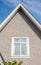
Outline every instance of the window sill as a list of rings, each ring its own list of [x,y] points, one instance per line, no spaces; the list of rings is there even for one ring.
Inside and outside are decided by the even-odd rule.
[[[30,58],[30,56],[11,56],[11,58]]]

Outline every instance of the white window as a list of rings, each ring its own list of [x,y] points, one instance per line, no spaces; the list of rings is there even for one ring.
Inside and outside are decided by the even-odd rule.
[[[25,58],[29,57],[29,37],[12,37],[12,41],[11,50],[11,57],[16,57],[19,58],[17,57],[21,58]]]

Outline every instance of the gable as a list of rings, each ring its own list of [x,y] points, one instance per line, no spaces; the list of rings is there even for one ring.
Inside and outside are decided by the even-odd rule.
[[[16,0],[18,1],[14,0],[13,2],[11,1],[12,2],[8,1],[5,1],[5,2],[2,0],[0,0],[0,6],[1,4],[0,11],[1,9],[0,14],[0,22],[4,22],[3,21],[11,12],[15,7],[16,9],[16,7],[19,3],[23,4],[26,9],[38,20],[41,25],[41,13],[40,15],[41,11],[41,6],[40,8],[41,4],[40,2],[41,2],[41,1],[30,1],[28,0],[29,1],[25,0]],[[39,6],[38,4],[39,2]],[[8,4],[9,4],[9,5],[8,6]],[[30,5],[31,5],[31,6],[30,7]]]
[[[16,13],[16,14],[10,21],[6,26],[1,33],[3,32],[6,33],[4,32],[8,33],[8,31],[11,35],[11,33],[15,33],[18,34],[16,33],[20,34],[24,32],[24,33],[26,34],[28,33],[26,33],[25,32],[27,32],[25,31],[30,32],[29,35],[31,32],[32,31],[36,33],[34,34],[36,34],[41,38],[40,34],[41,36],[41,31],[39,31],[39,30],[32,22],[24,13],[21,9]]]
[[[5,32],[13,32],[13,31],[17,32],[15,31],[19,32],[20,30],[20,33],[23,29],[25,31],[27,28],[28,26],[30,28],[26,22],[21,15],[22,14],[23,16],[23,13],[21,12],[17,12],[17,13],[6,26],[1,33],[4,31]],[[25,17],[25,16],[24,15],[24,17]],[[29,21],[29,20],[28,19],[28,21]]]
[[[26,16],[27,17],[31,20],[34,25],[35,23],[35,25],[41,32],[41,26],[38,22],[29,12],[29,10],[28,12],[22,4],[19,4],[15,9],[4,21],[0,26],[0,32],[1,32],[3,28],[4,30],[4,28],[10,21],[17,12],[21,9],[24,13]]]
[[[11,40],[12,40],[12,37],[29,37],[29,39],[30,40],[29,43],[30,43],[30,47],[32,52],[31,52],[32,55],[34,52],[35,51],[35,54],[37,54],[39,52],[39,50],[41,51],[40,49],[41,48],[41,44],[40,43],[41,43],[41,34],[40,31],[37,29],[37,27],[35,27],[35,25],[31,23],[29,23],[30,21],[29,18],[26,17],[25,14],[22,12],[21,11],[17,12],[17,14],[12,18],[12,20],[8,23],[8,25],[6,25],[6,27],[2,30],[2,32],[0,33],[0,48],[1,48],[1,51],[3,53],[4,59],[9,60],[11,59],[11,44],[12,43]],[[35,48],[33,49],[33,47]],[[36,47],[38,47],[36,48]],[[5,50],[3,51],[3,50]],[[7,54],[7,53],[9,53]],[[39,45],[40,45],[40,46]],[[37,49],[38,49],[38,50]],[[37,55],[36,56],[37,56]]]

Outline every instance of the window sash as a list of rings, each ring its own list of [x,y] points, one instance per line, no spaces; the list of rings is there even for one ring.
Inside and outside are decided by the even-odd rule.
[[[17,56],[22,57],[25,56],[23,57],[29,56],[29,37],[12,37],[12,45],[11,56],[14,56],[17,57],[15,56],[19,57]],[[15,54],[14,43],[19,43],[20,45],[20,55],[15,55],[14,52]],[[26,55],[22,55],[21,50],[21,46],[22,44],[26,44],[27,46],[27,54]],[[24,42],[21,43],[21,38],[26,38],[27,39],[26,43]],[[20,40],[20,42],[14,42],[14,38],[19,38]]]
[[[15,57],[16,55],[20,55],[20,44],[14,44],[14,53]],[[16,49],[17,49],[17,50],[16,51]]]

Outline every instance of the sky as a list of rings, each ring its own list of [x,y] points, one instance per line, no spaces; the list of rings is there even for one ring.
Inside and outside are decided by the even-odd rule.
[[[41,0],[0,0],[0,24],[7,18],[5,17],[9,17],[8,16],[17,6],[20,2],[24,5],[24,6],[31,14],[41,25]]]

